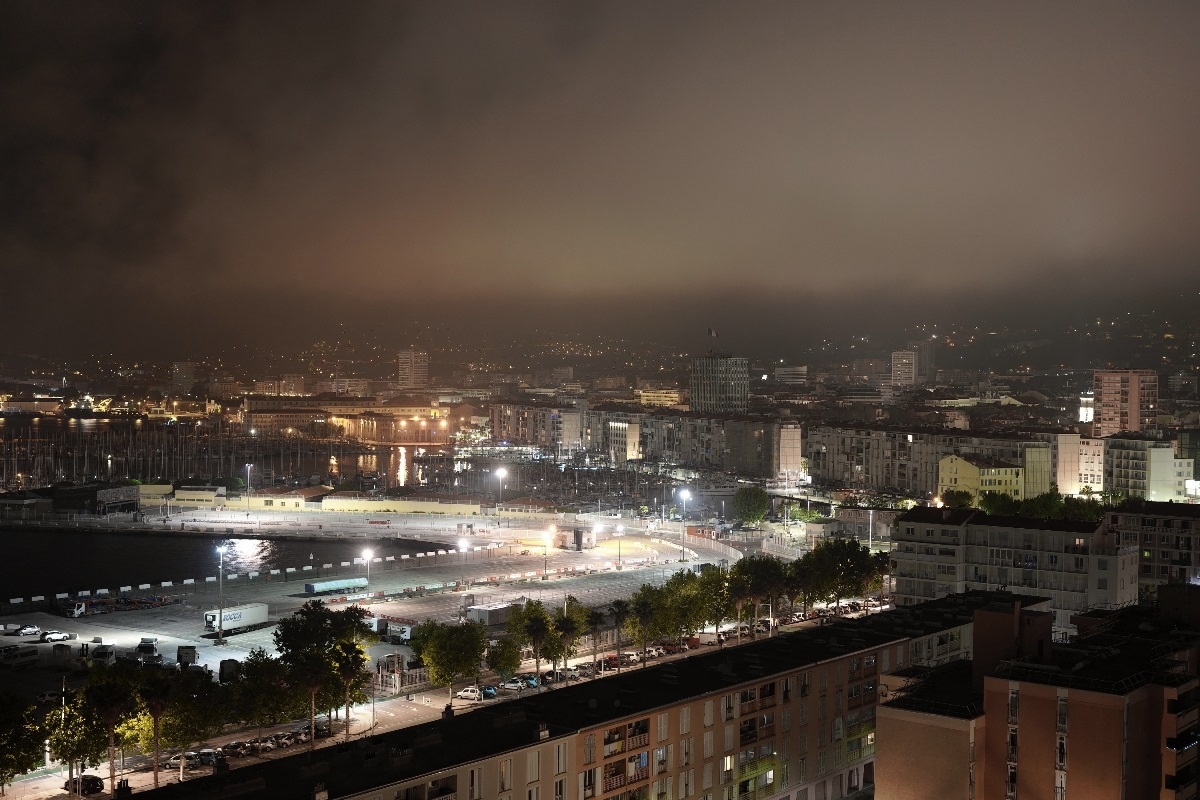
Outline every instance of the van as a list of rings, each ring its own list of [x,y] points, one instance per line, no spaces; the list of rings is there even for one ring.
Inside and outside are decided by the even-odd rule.
[[[103,644],[94,648],[91,652],[91,663],[96,664],[103,663],[111,665],[115,663],[116,659],[116,651],[114,647],[110,645]]]
[[[38,648],[31,646],[21,646],[16,649],[5,653],[2,659],[0,659],[0,665],[8,668],[15,669],[35,664],[39,661],[39,653]]]
[[[641,663],[643,659],[640,653],[632,651],[621,652],[622,663],[627,666],[635,665]]]

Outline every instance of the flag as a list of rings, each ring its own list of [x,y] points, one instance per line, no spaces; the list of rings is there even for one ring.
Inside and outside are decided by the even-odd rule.
[[[708,336],[712,338],[718,338],[718,335],[714,328],[708,328]]]

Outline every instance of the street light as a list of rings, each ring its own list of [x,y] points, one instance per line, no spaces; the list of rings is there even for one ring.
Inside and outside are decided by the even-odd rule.
[[[620,571],[622,562],[621,555],[621,540],[624,534],[624,525],[617,525],[613,535],[618,539],[618,562],[617,567]]]
[[[246,474],[246,505],[248,512],[250,508],[250,476],[252,465],[248,463],[245,464]]]
[[[499,508],[502,502],[503,481],[507,474],[507,470],[502,467],[495,471],[498,482],[497,514],[499,514]]]
[[[690,492],[686,488],[679,491],[679,496],[683,504],[683,511],[681,523],[681,553],[680,562],[686,562],[686,533],[687,529],[686,510],[687,501],[690,499]]]
[[[366,579],[369,587],[370,564],[373,556],[373,551],[368,548],[362,551],[362,557],[366,565]]]
[[[218,632],[218,636],[217,645],[224,645],[223,633],[223,557],[227,549],[226,545],[221,545],[216,548],[219,556],[219,572],[218,576],[219,584]]]
[[[465,538],[458,541],[459,549],[462,554],[462,578],[461,585],[465,587],[466,583],[465,576],[465,563],[466,549],[468,546],[468,542]]]
[[[552,538],[556,530],[556,526],[550,526],[549,530],[543,535],[544,547],[544,566],[542,580],[548,580],[548,549]]]

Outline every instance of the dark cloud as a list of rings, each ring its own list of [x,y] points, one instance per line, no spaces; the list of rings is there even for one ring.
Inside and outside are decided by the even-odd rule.
[[[1029,285],[1062,303],[1089,302],[1152,286],[1194,285],[1200,242],[1200,47],[1200,7],[1192,3],[859,3],[301,3],[12,3],[0,13],[0,261],[8,278],[1,327],[63,341],[121,315],[120,327],[191,347],[209,330],[244,328],[247,316],[295,332],[365,312],[413,316],[471,307],[497,325],[518,326],[534,312],[577,326],[628,325],[659,333],[726,318],[750,345],[779,336],[806,336],[870,301],[874,324],[948,310],[1032,308]]]

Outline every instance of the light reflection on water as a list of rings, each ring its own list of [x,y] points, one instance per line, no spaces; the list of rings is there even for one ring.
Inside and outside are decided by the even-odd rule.
[[[11,557],[0,559],[0,590],[6,599],[109,589],[148,583],[161,590],[163,580],[180,584],[189,577],[199,583],[218,574],[219,560],[216,546],[227,545],[224,561],[226,574],[256,572],[293,567],[300,571],[308,565],[352,563],[368,543],[378,558],[435,550],[438,545],[398,539],[308,541],[131,534],[66,531],[0,530],[0,542]]]

